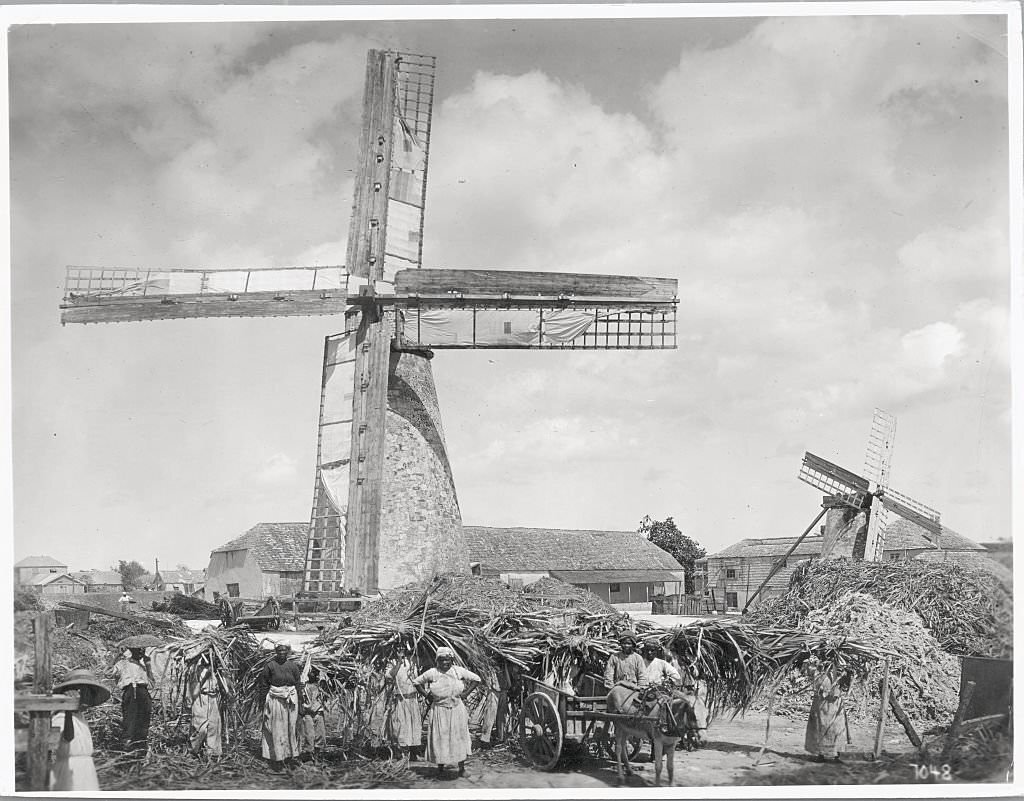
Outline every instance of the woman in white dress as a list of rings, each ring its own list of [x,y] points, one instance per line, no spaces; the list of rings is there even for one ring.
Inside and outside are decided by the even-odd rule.
[[[96,706],[105,702],[112,694],[89,670],[77,669],[67,673],[62,681],[53,686],[53,693],[79,694],[79,710],[55,713],[52,718],[52,726],[62,731],[55,755],[50,782],[50,790],[55,791],[91,791],[100,789],[93,759],[93,744],[91,734],[81,710],[89,706]]]
[[[451,648],[442,647],[437,650],[435,667],[429,669],[414,679],[412,683],[422,695],[431,701],[426,752],[426,760],[438,766],[438,778],[444,774],[444,765],[457,765],[459,777],[465,774],[465,760],[471,753],[468,713],[462,699],[468,691],[467,683],[480,683],[481,677],[465,668],[454,664],[454,654]]]

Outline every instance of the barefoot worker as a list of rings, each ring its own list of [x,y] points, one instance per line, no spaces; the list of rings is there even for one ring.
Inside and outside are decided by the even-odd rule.
[[[319,682],[320,678],[319,671],[311,666],[304,688],[303,708],[299,728],[299,749],[304,758],[306,754],[315,759],[326,747],[326,734],[325,711]]]
[[[82,668],[67,672],[62,681],[53,686],[53,693],[78,694],[79,710],[54,713],[52,720],[52,726],[61,730],[51,775],[50,791],[91,791],[100,789],[93,759],[93,743],[89,728],[80,711],[88,706],[97,706],[109,699],[111,692],[89,671]]]
[[[298,731],[300,715],[302,711],[301,671],[298,665],[288,659],[289,647],[283,643],[275,646],[275,657],[264,668],[260,676],[260,686],[264,701],[262,733],[262,756],[271,762],[272,767],[279,770],[281,761],[291,762],[299,757]]]
[[[481,677],[465,668],[454,664],[454,652],[448,646],[437,649],[436,667],[429,669],[413,680],[413,685],[419,688],[421,693],[431,701],[426,754],[426,760],[438,766],[438,777],[443,775],[445,765],[458,765],[458,776],[464,775],[466,758],[471,754],[468,713],[462,699],[467,692],[467,683],[477,683],[481,681]]]

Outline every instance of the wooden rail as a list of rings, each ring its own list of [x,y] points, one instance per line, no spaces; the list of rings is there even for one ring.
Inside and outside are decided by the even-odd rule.
[[[173,628],[174,624],[172,622],[149,616],[140,614],[127,614],[119,612],[114,612],[101,607],[94,606],[68,601],[61,601],[60,605],[66,607],[86,611],[93,613],[131,621],[145,621],[163,628]]]

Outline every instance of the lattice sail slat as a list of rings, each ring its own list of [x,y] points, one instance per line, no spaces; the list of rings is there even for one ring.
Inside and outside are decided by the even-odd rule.
[[[874,412],[866,450],[864,471],[866,476],[879,487],[883,488],[888,486],[892,452],[896,429],[896,417],[876,407]]]
[[[870,501],[869,485],[867,480],[807,451],[798,474],[799,479],[818,489],[827,495],[832,496],[856,509],[864,509]]]

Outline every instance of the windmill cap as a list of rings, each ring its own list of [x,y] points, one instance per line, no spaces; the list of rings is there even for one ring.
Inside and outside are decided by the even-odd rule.
[[[60,682],[53,686],[53,692],[59,692],[84,686],[89,686],[96,690],[99,697],[96,704],[104,703],[111,695],[110,690],[96,678],[92,671],[80,668],[69,671]]]

